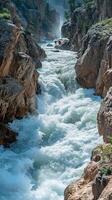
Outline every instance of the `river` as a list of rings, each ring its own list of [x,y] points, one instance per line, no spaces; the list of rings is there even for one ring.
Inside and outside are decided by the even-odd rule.
[[[43,63],[43,67],[39,71],[40,75],[41,93],[37,98],[38,115],[31,115],[21,120],[15,120],[10,125],[13,129],[19,133],[18,139],[17,143],[13,144],[10,149],[0,148],[0,200],[63,200],[63,193],[66,186],[71,182],[78,179],[81,175],[85,166],[89,162],[92,149],[100,142],[100,138],[98,136],[96,121],[96,117],[100,102],[100,98],[93,95],[94,91],[80,88],[75,80],[74,66],[77,59],[76,53],[71,51],[62,51],[56,52],[54,48],[43,45],[43,46],[47,53],[47,57]]]

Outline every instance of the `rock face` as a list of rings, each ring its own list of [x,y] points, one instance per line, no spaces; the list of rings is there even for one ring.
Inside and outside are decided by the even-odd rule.
[[[88,165],[86,169],[84,170],[84,174],[78,181],[73,183],[66,188],[65,192],[65,196],[64,200],[111,200],[112,194],[112,186],[111,188],[112,180],[112,161],[111,163],[112,146],[111,144],[105,145],[106,144],[99,146],[93,151],[92,160]]]
[[[29,113],[35,112],[36,106],[35,97],[36,99],[36,93],[39,93],[39,89],[38,78],[39,75],[36,69],[41,66],[41,60],[45,58],[46,55],[43,49],[40,48],[33,38],[31,33],[26,30],[22,25],[20,18],[17,14],[15,5],[10,1],[2,1],[0,4],[0,9],[6,12],[0,19],[0,120],[2,124],[0,124],[0,144],[7,145],[12,142],[16,140],[16,134],[14,137],[14,132],[9,129],[4,123],[11,121],[16,118],[20,118],[23,117]],[[6,19],[9,17],[10,15],[10,19]],[[16,18],[14,17],[16,14]],[[17,18],[19,19],[17,22]]]
[[[36,71],[35,72],[36,65],[43,55],[38,46],[33,46],[33,40],[30,34],[24,33],[17,27],[15,25],[8,22],[2,20],[0,24],[1,35],[0,39],[2,48],[0,50],[0,78],[1,76],[0,83],[1,104],[0,106],[1,108],[0,113],[0,117],[2,121],[7,119],[8,121],[16,117],[22,117],[29,112],[33,112],[35,109],[35,97],[37,85],[38,75]],[[36,49],[35,54],[31,54],[33,53],[33,48]]]
[[[76,65],[76,78],[80,85],[87,88],[95,88],[98,95],[105,96],[109,88],[109,86],[107,82],[107,75],[109,80],[110,73],[109,72],[107,73],[106,71],[110,68],[111,68],[111,45],[112,23],[112,19],[107,19],[109,20],[105,20],[95,25],[89,30],[84,39],[82,46],[80,57]]]
[[[92,200],[93,198],[91,183],[91,182],[94,178],[98,171],[98,167],[96,163],[95,162],[91,162],[85,170],[84,177],[81,178],[81,179],[67,187],[65,191],[65,196],[64,200]]]
[[[100,109],[98,113],[97,122],[98,120],[98,128],[99,134],[103,136],[104,144],[98,147],[93,151],[92,156],[92,160],[89,164],[84,172],[84,175],[76,182],[71,183],[65,190],[65,200],[112,200],[112,137],[112,0],[96,0],[92,1],[90,0],[90,5],[89,14],[87,11],[87,6],[83,6],[75,10],[70,20],[64,24],[62,28],[62,32],[64,36],[70,39],[72,49],[78,50],[79,54],[79,58],[77,63],[75,67],[76,71],[76,78],[78,82],[82,87],[87,88],[94,88],[97,95],[99,95],[104,98],[102,101]],[[91,24],[90,20],[92,20],[93,25],[91,28]]]
[[[31,33],[33,33],[34,37],[39,41],[42,38],[52,39],[56,37],[56,28],[57,26],[58,28],[60,19],[59,18],[59,14],[53,9],[50,6],[46,1],[42,0],[32,0],[34,1],[28,0],[19,0],[19,3],[18,0],[12,0],[13,2],[16,6],[16,12],[17,12],[23,27]]]
[[[98,18],[98,16],[96,10],[96,6],[94,1],[90,1],[90,3],[78,8],[76,8],[72,14],[71,18],[63,24],[62,29],[62,36],[65,37],[69,38],[71,43],[71,48],[74,50],[79,50],[77,49],[81,48],[82,43],[83,39],[83,38],[87,32],[90,26],[96,22]]]
[[[106,69],[104,75],[102,78],[103,79],[104,91],[104,95],[106,95],[106,96],[102,102],[101,105],[98,115],[98,125],[99,133],[104,136],[103,137],[105,142],[108,142],[110,137],[112,137],[112,108],[111,110],[112,104],[112,38],[111,36],[107,45],[106,56],[105,55]]]
[[[55,40],[55,48],[58,49],[65,50],[69,50],[70,48],[70,43],[69,39],[65,38],[60,38],[62,39]]]
[[[99,16],[100,21],[101,20],[107,18],[111,18],[112,16],[112,1],[110,0],[97,0],[95,1],[96,5],[97,12]]]
[[[65,22],[62,27],[62,36],[67,38],[70,39],[71,43],[71,48],[74,50],[79,50],[81,47],[82,49],[83,38],[86,34],[88,30],[92,25],[97,23],[99,21],[110,18],[112,17],[112,1],[110,0],[94,0],[84,1],[82,0],[82,2],[85,2],[73,11],[73,12],[70,19]]]
[[[17,141],[16,140],[17,133],[16,133],[13,131],[6,125],[2,123],[0,123],[0,145],[3,145],[5,147],[9,147],[10,143]]]
[[[109,142],[110,141],[110,137],[112,137],[112,108],[111,110],[112,106],[112,87],[111,87],[108,92],[106,96],[102,102],[101,105],[100,109],[98,113],[98,129],[100,134],[103,135],[103,138],[105,142]]]

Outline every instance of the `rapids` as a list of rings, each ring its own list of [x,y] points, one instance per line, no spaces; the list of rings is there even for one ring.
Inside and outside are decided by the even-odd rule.
[[[54,48],[43,45],[47,53],[47,57],[43,63],[43,67],[39,71],[40,75],[41,93],[37,98],[38,111],[39,115],[29,116],[21,120],[16,120],[12,123],[10,125],[13,129],[19,133],[18,139],[17,143],[13,144],[10,149],[4,149],[0,146],[0,200],[63,200],[63,193],[66,186],[71,182],[78,179],[81,175],[84,168],[90,160],[91,151],[100,141],[97,131],[96,120],[96,116],[100,103],[100,98],[93,95],[94,91],[80,88],[75,80],[74,68],[77,58],[76,53],[69,51],[63,51],[55,52]]]

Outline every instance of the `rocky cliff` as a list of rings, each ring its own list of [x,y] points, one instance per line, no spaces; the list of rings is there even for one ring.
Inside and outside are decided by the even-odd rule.
[[[32,33],[35,38],[39,41],[41,39],[51,39],[56,38],[57,34],[57,27],[59,26],[59,22],[60,20],[59,15],[56,11],[55,9],[51,8],[49,4],[44,0],[32,0],[34,1],[28,0],[12,0],[14,4],[16,7],[16,13],[17,13],[23,27],[31,33]]]
[[[65,37],[69,38],[71,43],[71,48],[75,50],[79,50],[82,46],[83,41],[83,37],[85,36],[88,30],[92,25],[97,23],[99,21],[103,20],[107,18],[111,18],[112,16],[112,1],[110,0],[82,0],[82,4],[79,4],[79,8],[78,6],[72,13],[71,17],[63,24],[62,29],[62,36]]]
[[[76,181],[78,182],[73,183],[66,188],[65,193],[65,200],[111,200],[112,198],[112,186],[111,188],[112,180],[112,144],[105,144],[97,147],[93,150],[91,161],[86,168],[85,167],[84,173],[80,180]]]
[[[62,33],[63,37],[65,37],[69,38],[71,43],[71,47],[73,50],[77,50],[81,47],[83,39],[83,38],[87,32],[87,31],[91,25],[95,23],[97,21],[98,17],[97,11],[96,9],[96,5],[94,1],[90,0],[90,2],[86,4],[81,4],[81,6],[77,7],[72,13],[70,18],[63,24],[62,29]]]
[[[112,26],[112,18],[101,21],[93,26],[89,30],[85,36],[82,43],[82,47],[80,52],[80,56],[76,65],[76,74],[78,83],[84,87],[89,88],[95,88],[98,95],[105,96],[109,88],[109,84],[107,87],[106,79],[108,78],[104,78],[104,75],[107,70],[107,69],[111,68],[111,44]]]
[[[0,144],[8,145],[11,142],[16,140],[16,137],[13,132],[8,127],[5,123],[11,121],[15,118],[20,118],[24,116],[29,113],[34,113],[36,108],[36,104],[35,99],[36,95],[39,91],[38,77],[39,75],[36,69],[41,66],[41,60],[46,57],[44,50],[39,47],[32,36],[33,32],[28,31],[25,26],[23,26],[20,16],[18,15],[18,11],[15,5],[12,1],[0,1],[0,122],[1,120],[0,129]]]
[[[81,179],[67,187],[65,191],[65,200],[112,200],[112,190],[111,186],[112,182],[112,140],[111,142],[112,134],[112,1],[110,0],[91,0],[87,2],[91,3],[75,9],[70,20],[64,24],[62,28],[62,32],[69,38],[71,42],[71,46],[74,50],[78,50],[79,54],[79,58],[75,67],[76,71],[76,78],[78,82],[82,87],[87,88],[94,88],[96,94],[102,96],[103,98],[100,109],[98,113],[98,126],[99,134],[102,135],[105,143],[101,146],[96,148],[93,152],[92,156],[92,160],[89,164],[85,170],[83,175]],[[89,15],[87,11],[88,6],[90,6]],[[93,25],[91,27],[91,21]]]

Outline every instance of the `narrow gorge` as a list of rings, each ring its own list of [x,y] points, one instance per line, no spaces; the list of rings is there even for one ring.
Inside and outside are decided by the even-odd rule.
[[[112,200],[112,159],[112,112],[111,108],[112,100],[112,87],[111,83],[112,65],[112,0],[65,0],[59,1],[51,0],[47,1],[43,0],[0,0],[0,104],[0,200],[86,200]],[[60,35],[60,27],[62,32]],[[62,34],[62,38],[58,37]]]

